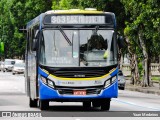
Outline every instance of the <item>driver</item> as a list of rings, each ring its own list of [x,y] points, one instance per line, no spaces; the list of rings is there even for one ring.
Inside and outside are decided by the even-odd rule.
[[[107,40],[103,40],[105,39],[102,37],[103,36],[99,34],[99,35],[96,33],[94,33],[91,37],[88,42],[88,46],[89,50],[105,50],[103,57],[105,59],[107,59],[108,55],[108,53],[109,53],[107,48],[108,48]]]
[[[98,50],[106,50],[108,46],[107,45],[107,44],[102,36],[102,35],[99,34],[99,35],[96,33],[94,33],[89,40],[88,43],[89,50],[97,49]]]

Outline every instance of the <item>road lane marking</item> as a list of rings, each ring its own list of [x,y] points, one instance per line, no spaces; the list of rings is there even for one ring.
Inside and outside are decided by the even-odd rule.
[[[124,101],[121,100],[116,98],[116,99],[113,98],[112,100],[116,102],[123,103],[129,105],[136,106],[137,107],[144,108],[151,109],[155,111],[160,111],[160,108],[156,108],[148,106],[144,106],[138,105],[137,104],[132,102]]]

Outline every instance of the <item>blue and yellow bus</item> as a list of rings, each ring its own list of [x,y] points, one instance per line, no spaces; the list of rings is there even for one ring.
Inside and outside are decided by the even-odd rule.
[[[26,29],[27,29],[27,41],[25,57],[26,67],[25,77],[26,81],[27,90],[27,94],[29,98],[30,107],[37,107],[39,102],[40,110],[46,110],[49,106],[49,102],[53,101],[60,102],[82,102],[84,107],[101,107],[102,110],[109,110],[111,98],[117,98],[118,94],[118,84],[117,80],[118,66],[118,42],[116,30],[116,19],[114,13],[108,12],[98,11],[94,9],[87,9],[83,10],[75,9],[68,10],[54,10],[48,11],[39,15],[39,16],[28,22]]]

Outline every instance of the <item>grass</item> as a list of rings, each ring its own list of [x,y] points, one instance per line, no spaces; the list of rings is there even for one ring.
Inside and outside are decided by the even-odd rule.
[[[154,81],[158,81],[156,82],[160,81],[160,76],[156,76],[152,77],[153,82]]]
[[[159,82],[160,80],[160,76],[153,76],[150,78],[154,81]],[[143,77],[142,75],[140,78],[140,81],[142,81]]]

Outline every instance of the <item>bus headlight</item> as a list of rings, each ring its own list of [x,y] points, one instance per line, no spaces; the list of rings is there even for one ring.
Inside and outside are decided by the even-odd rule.
[[[115,80],[116,82],[117,76],[114,76],[113,78],[112,76],[112,84]]]
[[[110,80],[111,79],[106,80],[105,83],[104,88],[108,87],[111,83]]]
[[[51,80],[47,78],[41,76],[41,79],[43,83],[53,88],[54,88],[54,85],[55,87],[54,81]]]
[[[48,86],[52,87],[53,89],[54,87],[54,82],[48,79]]]
[[[47,84],[47,79],[41,76],[41,79],[44,84]]]
[[[105,81],[104,88],[106,88],[112,84],[112,83],[116,81],[117,77],[115,76]]]

